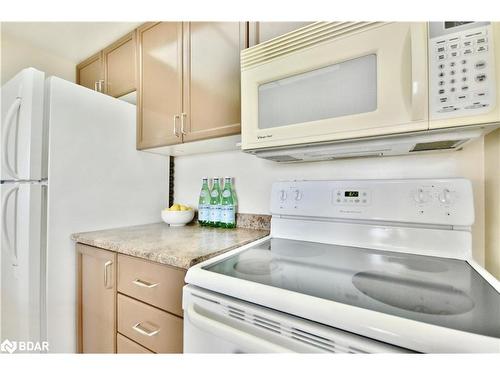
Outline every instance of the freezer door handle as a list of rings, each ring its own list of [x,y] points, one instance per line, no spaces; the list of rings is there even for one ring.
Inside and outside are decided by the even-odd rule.
[[[17,196],[19,190],[19,186],[16,186],[9,191],[4,197],[2,204],[2,227],[3,237],[7,246],[9,250],[12,254],[13,261],[13,265],[17,265],[18,256],[17,252],[17,248],[16,237],[12,242],[9,236],[7,224],[7,214],[8,204],[10,199],[14,194]],[[13,222],[14,228],[14,233],[18,232],[17,231],[17,206],[14,211],[14,218]]]
[[[8,143],[13,126],[18,121],[14,121],[16,114],[21,106],[22,99],[19,97],[17,97],[12,104],[8,110],[4,122],[5,124],[5,128],[2,141],[2,146],[3,154],[2,161],[3,159],[3,164],[9,175],[11,175],[14,179],[18,179],[18,175],[14,168],[10,162],[8,148]]]

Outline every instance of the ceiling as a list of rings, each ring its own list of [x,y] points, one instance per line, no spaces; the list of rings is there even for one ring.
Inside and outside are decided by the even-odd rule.
[[[1,22],[1,32],[18,38],[60,57],[65,58],[75,63],[79,62],[102,49],[141,24],[141,22]]]

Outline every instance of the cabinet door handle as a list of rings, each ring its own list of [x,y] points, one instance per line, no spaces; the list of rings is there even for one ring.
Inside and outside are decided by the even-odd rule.
[[[177,119],[181,117],[177,114],[173,116],[173,133],[175,137],[179,137],[179,135],[177,131]]]
[[[143,324],[140,322],[132,326],[132,330],[133,329],[139,333],[146,336],[151,337],[159,333],[160,332],[160,328],[158,328],[153,330],[149,330],[144,327],[140,324]],[[149,324],[153,326],[153,324],[149,323]]]
[[[182,135],[186,135],[186,133],[184,129],[184,118],[188,115],[185,113],[181,113],[181,133]]]
[[[107,261],[104,265],[104,285],[106,289],[110,289],[112,287],[111,278],[109,274],[111,268],[110,268],[113,263],[112,261]]]
[[[132,283],[138,286],[146,288],[153,288],[159,285],[159,283],[150,283],[150,282],[139,279],[135,279]]]
[[[99,91],[98,88],[99,81],[95,81],[94,86],[94,91]]]

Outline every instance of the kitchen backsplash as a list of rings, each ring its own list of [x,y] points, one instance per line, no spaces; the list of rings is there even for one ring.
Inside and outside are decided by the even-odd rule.
[[[324,162],[289,164],[281,164],[257,158],[255,156],[236,151],[175,157],[175,175],[174,188],[175,200],[196,207],[199,195],[200,181],[203,176],[234,176],[234,185],[238,198],[238,213],[269,214],[269,202],[272,182],[279,180],[302,179],[353,179],[462,177],[470,179],[473,183],[476,214],[475,223],[473,227],[473,247],[475,261],[484,265],[484,161],[483,140],[481,139],[467,145],[462,151],[392,157],[348,159]]]

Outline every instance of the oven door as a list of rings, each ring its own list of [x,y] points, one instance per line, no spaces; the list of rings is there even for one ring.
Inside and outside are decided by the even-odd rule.
[[[404,349],[303,319],[253,304],[195,287],[191,285],[186,285],[183,292],[184,326],[184,353],[365,353],[394,352],[403,353],[408,351]]]
[[[319,142],[422,130],[428,129],[427,27],[425,23],[317,23],[307,27],[246,50],[242,52],[242,146],[244,150],[315,142]]]

